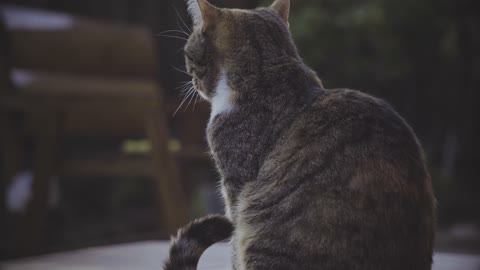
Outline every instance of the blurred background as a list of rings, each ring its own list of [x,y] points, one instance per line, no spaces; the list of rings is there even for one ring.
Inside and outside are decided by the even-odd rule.
[[[207,152],[204,130],[209,114],[209,105],[191,96],[182,96],[182,90],[189,77],[183,73],[184,67],[182,48],[191,25],[182,0],[3,0],[0,7],[0,260],[92,246],[152,239],[165,239],[187,220],[209,213],[221,212],[223,207],[216,188],[218,178]],[[389,100],[415,129],[426,151],[438,201],[438,225],[437,250],[479,254],[480,247],[480,3],[475,0],[293,0],[290,23],[291,31],[306,62],[315,69],[327,88],[354,88]],[[211,1],[221,7],[252,8],[271,1],[245,0]],[[184,97],[185,101],[175,114]]]

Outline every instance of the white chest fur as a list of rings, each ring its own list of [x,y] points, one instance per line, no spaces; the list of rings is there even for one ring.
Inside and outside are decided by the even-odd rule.
[[[215,93],[211,100],[211,109],[210,122],[212,122],[214,118],[218,115],[229,112],[233,108],[232,97],[232,91],[228,84],[228,79],[226,73],[222,72],[216,86]]]

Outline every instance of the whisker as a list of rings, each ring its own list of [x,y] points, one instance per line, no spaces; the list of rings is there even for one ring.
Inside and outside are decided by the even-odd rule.
[[[176,87],[177,90],[186,86],[187,85],[192,83],[190,79],[189,81],[180,82],[180,86]]]
[[[183,31],[174,29],[169,30],[163,31],[157,34],[158,35],[162,35],[168,33],[180,33],[186,35],[188,38],[189,34]]]
[[[178,71],[191,77],[191,75],[187,72],[176,67],[177,66],[171,65],[174,69]]]
[[[199,95],[196,91],[195,100],[192,111],[195,111],[196,105],[198,101]]]
[[[185,96],[188,92],[188,85],[184,85],[182,89],[180,91],[180,96]]]
[[[192,31],[190,27],[188,27],[188,26],[182,18],[179,13],[175,6],[172,3],[172,6],[179,19],[180,19],[183,24],[187,29],[189,32],[190,34]]]
[[[183,31],[183,33],[187,35],[187,37],[191,35],[186,32],[187,30],[184,29],[179,22],[177,18],[176,23],[177,27],[181,30],[178,31]]]
[[[188,101],[192,95],[193,93],[190,87],[188,90],[188,92],[185,98],[185,101]],[[188,107],[188,103],[183,111],[185,112]]]
[[[193,96],[195,96],[196,92],[195,88],[193,86],[193,82],[191,81],[186,81],[179,87],[177,87],[177,89],[181,88],[180,92],[181,91],[182,92],[180,96],[184,96],[182,100],[182,101],[173,114],[173,117],[175,117],[178,112],[188,99],[189,100],[190,100],[184,111],[186,110],[191,102]]]
[[[186,41],[189,39],[182,37],[170,35],[166,35],[162,34],[164,35],[156,35],[154,36],[161,37],[174,38],[179,39],[185,41]]]
[[[192,86],[192,84],[186,83],[182,86],[182,87],[180,91],[180,93],[181,91],[180,96],[185,96],[189,91]]]
[[[189,96],[185,96],[182,101],[173,114],[173,117],[175,117],[175,116],[180,109],[183,105],[187,99],[188,97]]]
[[[186,86],[186,88],[184,89],[182,94],[180,95],[185,96],[190,96],[191,92],[191,88],[190,87],[192,86]]]
[[[196,92],[194,88],[192,86],[191,90],[191,94],[192,93],[188,103],[184,110],[185,111],[187,110],[192,101],[195,96]]]
[[[190,29],[180,15],[178,11],[172,3],[171,6],[175,12],[177,17],[176,18],[176,24],[178,28],[182,31],[188,36],[189,36],[192,31]],[[186,28],[186,31],[182,26],[179,21],[179,19],[181,20],[183,24]]]

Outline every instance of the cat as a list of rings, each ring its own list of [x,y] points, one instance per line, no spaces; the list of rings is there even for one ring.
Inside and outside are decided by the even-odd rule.
[[[288,24],[290,0],[276,0],[270,7],[247,10],[218,8],[204,0],[188,0],[189,10],[195,27],[184,49],[187,68],[196,91],[211,104],[211,116],[207,128],[207,140],[221,179],[221,188],[226,207],[226,216],[211,216],[195,221],[180,231],[172,242],[169,258],[164,268],[170,270],[195,269],[202,252],[215,242],[230,237],[233,249],[233,270],[269,269],[376,270],[431,270],[435,220],[435,200],[423,151],[413,131],[401,116],[385,101],[354,90],[344,89],[326,89],[315,73],[304,64],[291,37]]]

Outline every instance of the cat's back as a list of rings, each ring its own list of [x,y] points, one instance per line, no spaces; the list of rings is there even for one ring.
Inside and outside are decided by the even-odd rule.
[[[290,131],[290,138],[291,146],[301,146],[299,159],[315,161],[317,168],[322,167],[321,171],[332,171],[330,186],[349,191],[381,194],[392,197],[399,196],[399,204],[402,200],[409,201],[417,207],[426,205],[430,208],[433,201],[430,179],[423,150],[413,130],[408,124],[394,109],[390,104],[383,100],[355,90],[345,89],[334,89],[319,93],[312,104],[300,115]]]
[[[393,108],[390,104],[383,100],[355,90],[345,89],[333,89],[320,92],[312,99],[314,99],[310,106],[306,107],[303,113],[299,116],[296,129],[303,125],[304,129],[308,131],[313,138],[319,139],[320,135],[325,135],[334,130],[339,137],[336,138],[357,139],[366,143],[370,139],[374,139],[378,141],[382,141],[387,139],[400,138],[413,142],[417,145],[415,135],[409,126],[405,121]]]
[[[320,156],[329,152],[345,152],[344,156],[352,156],[354,160],[380,159],[397,163],[401,160],[418,165],[418,169],[425,170],[423,152],[417,138],[412,129],[408,124],[394,109],[390,104],[383,100],[355,90],[345,89],[334,89],[317,92],[310,105],[306,107],[293,123],[288,133],[288,140],[291,145],[308,145],[314,151],[308,152],[314,156]]]
[[[412,130],[386,101],[352,90],[329,90],[319,92],[309,105],[305,107],[279,141],[261,168],[258,182],[253,184],[247,210],[259,227],[276,228],[273,232],[268,230],[258,235],[264,239],[281,239],[285,245],[295,247],[291,253],[303,254],[305,261],[300,269],[316,269],[314,265],[323,265],[325,269],[430,269],[432,249],[434,218],[434,200],[422,150]],[[307,263],[309,256],[312,261]]]

